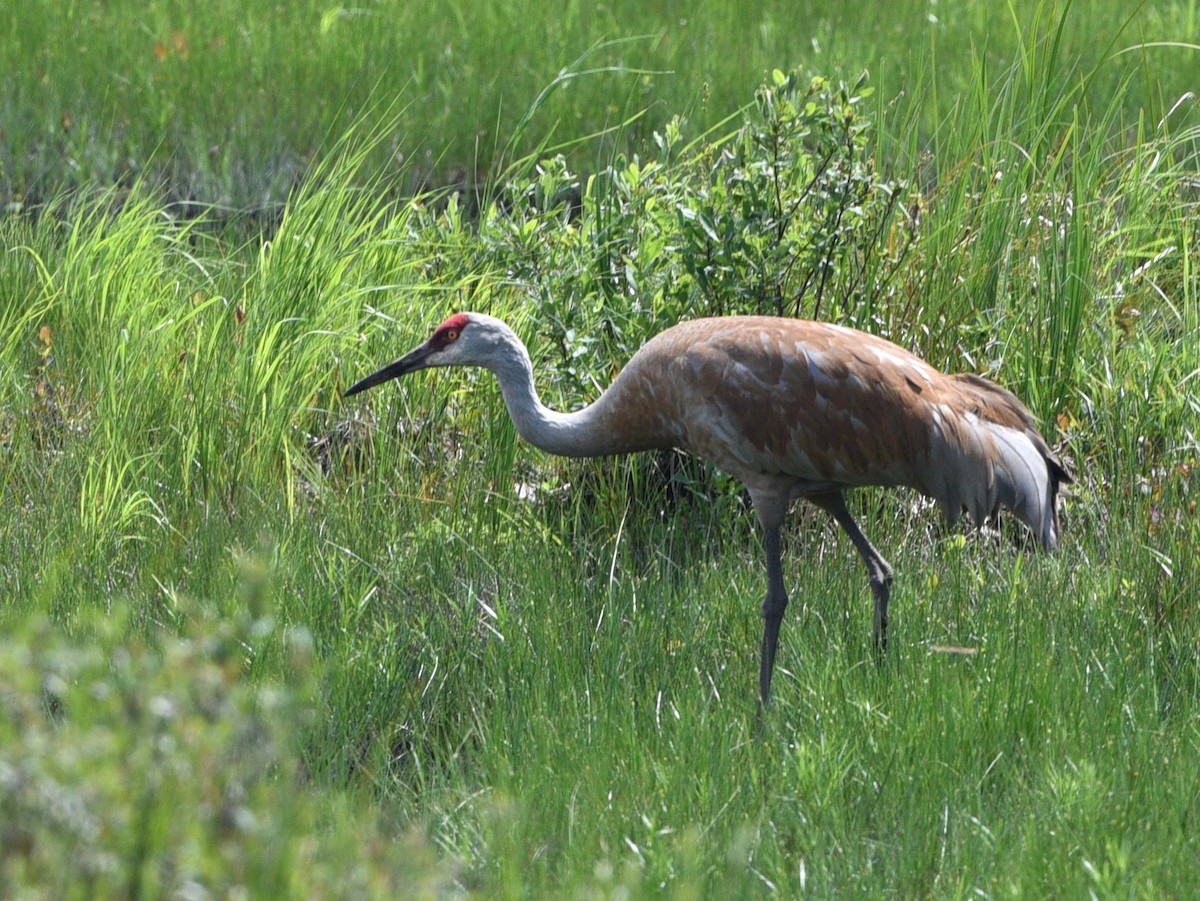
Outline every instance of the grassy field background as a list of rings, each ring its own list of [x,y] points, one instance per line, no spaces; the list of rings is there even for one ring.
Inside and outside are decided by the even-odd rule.
[[[1194,897],[1200,793],[1197,462],[1196,99],[1195,6],[1186,3],[984,4],[832,4],[570,4],[552,14],[522,3],[394,4],[18,5],[1,29],[0,482],[0,895],[7,897],[417,897]],[[867,580],[849,545],[813,510],[795,512],[784,565],[794,598],[783,632],[774,702],[758,735],[754,703],[764,581],[759,535],[738,487],[707,466],[663,455],[601,462],[553,460],[517,441],[490,376],[429,372],[345,402],[341,389],[418,342],[452,309],[503,314],[529,342],[547,401],[566,409],[591,400],[647,336],[681,317],[754,309],[840,321],[887,335],[944,368],[989,374],[1024,397],[1075,473],[1059,555],[1035,555],[1015,527],[981,535],[946,529],[918,498],[867,491],[854,500],[866,530],[897,569],[889,660],[873,663]]]
[[[1131,9],[1103,0],[1020,4],[958,3],[948,10],[929,0],[899,0],[881,17],[875,3],[744,0],[734,3],[581,3],[542,8],[519,0],[480,0],[448,4],[299,2],[284,5],[217,0],[203,5],[159,1],[139,6],[83,3],[17,4],[0,30],[0,86],[5,97],[0,187],[5,202],[45,201],[59,189],[145,180],[166,187],[169,198],[241,211],[275,207],[353,123],[387,124],[388,135],[373,151],[373,168],[386,170],[402,191],[456,183],[474,188],[538,147],[569,143],[575,170],[602,169],[613,152],[643,145],[673,116],[685,114],[700,133],[734,115],[770,70],[802,65],[814,73],[851,79],[868,69],[882,101],[905,108],[925,145],[961,115],[965,97],[985,99],[990,86],[1014,65],[1029,67],[1037,53],[1032,40],[1068,22],[1054,37],[1056,89],[1089,78],[1081,106],[1095,114],[1117,111],[1125,128],[1160,120],[1198,83],[1194,36],[1200,31],[1193,3],[1144,2]]]

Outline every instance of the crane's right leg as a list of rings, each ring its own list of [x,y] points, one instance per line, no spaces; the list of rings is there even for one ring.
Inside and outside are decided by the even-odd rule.
[[[760,667],[760,711],[769,702],[773,671],[780,628],[788,601],[782,573],[780,527],[776,526],[764,528],[768,583],[767,591],[762,608],[764,628]]]

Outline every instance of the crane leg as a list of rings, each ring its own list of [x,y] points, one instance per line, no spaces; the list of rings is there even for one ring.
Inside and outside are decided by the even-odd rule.
[[[789,599],[784,585],[782,571],[780,527],[765,527],[765,544],[768,582],[767,593],[762,606],[764,625],[760,670],[760,711],[769,702],[774,664],[780,628]]]
[[[887,648],[888,605],[893,573],[891,566],[866,537],[846,507],[844,496],[841,492],[831,492],[826,494],[811,496],[810,500],[831,514],[851,540],[867,567],[870,584],[874,597],[873,636],[876,652],[882,654]]]

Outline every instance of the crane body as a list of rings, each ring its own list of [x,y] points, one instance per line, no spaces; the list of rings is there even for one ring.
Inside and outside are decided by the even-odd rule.
[[[449,316],[424,344],[347,389],[346,397],[407,373],[434,366],[481,366],[495,373],[510,415],[521,437],[549,453],[579,458],[675,447],[707,459],[746,484],[764,532],[767,578],[760,674],[760,701],[769,700],[779,630],[788,601],[782,570],[780,531],[791,501],[801,497],[828,511],[844,530],[866,564],[874,599],[873,633],[877,648],[886,649],[891,567],[863,533],[845,505],[844,490],[866,486],[907,487],[935,500],[951,525],[965,512],[977,525],[1004,505],[1029,527],[1043,549],[1055,549],[1059,536],[1057,501],[1061,485],[1072,480],[1038,432],[1031,414],[1013,394],[985,379],[970,374],[946,375],[892,342],[847,327],[804,320],[759,316],[718,317],[681,322],[647,341],[597,400],[575,413],[547,409],[538,396],[529,352],[505,322],[473,311]]]

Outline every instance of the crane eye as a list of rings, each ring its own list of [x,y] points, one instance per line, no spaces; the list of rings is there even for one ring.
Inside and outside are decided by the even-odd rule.
[[[452,342],[457,340],[459,336],[459,331],[456,329],[450,329],[445,333],[445,337],[448,342]]]

